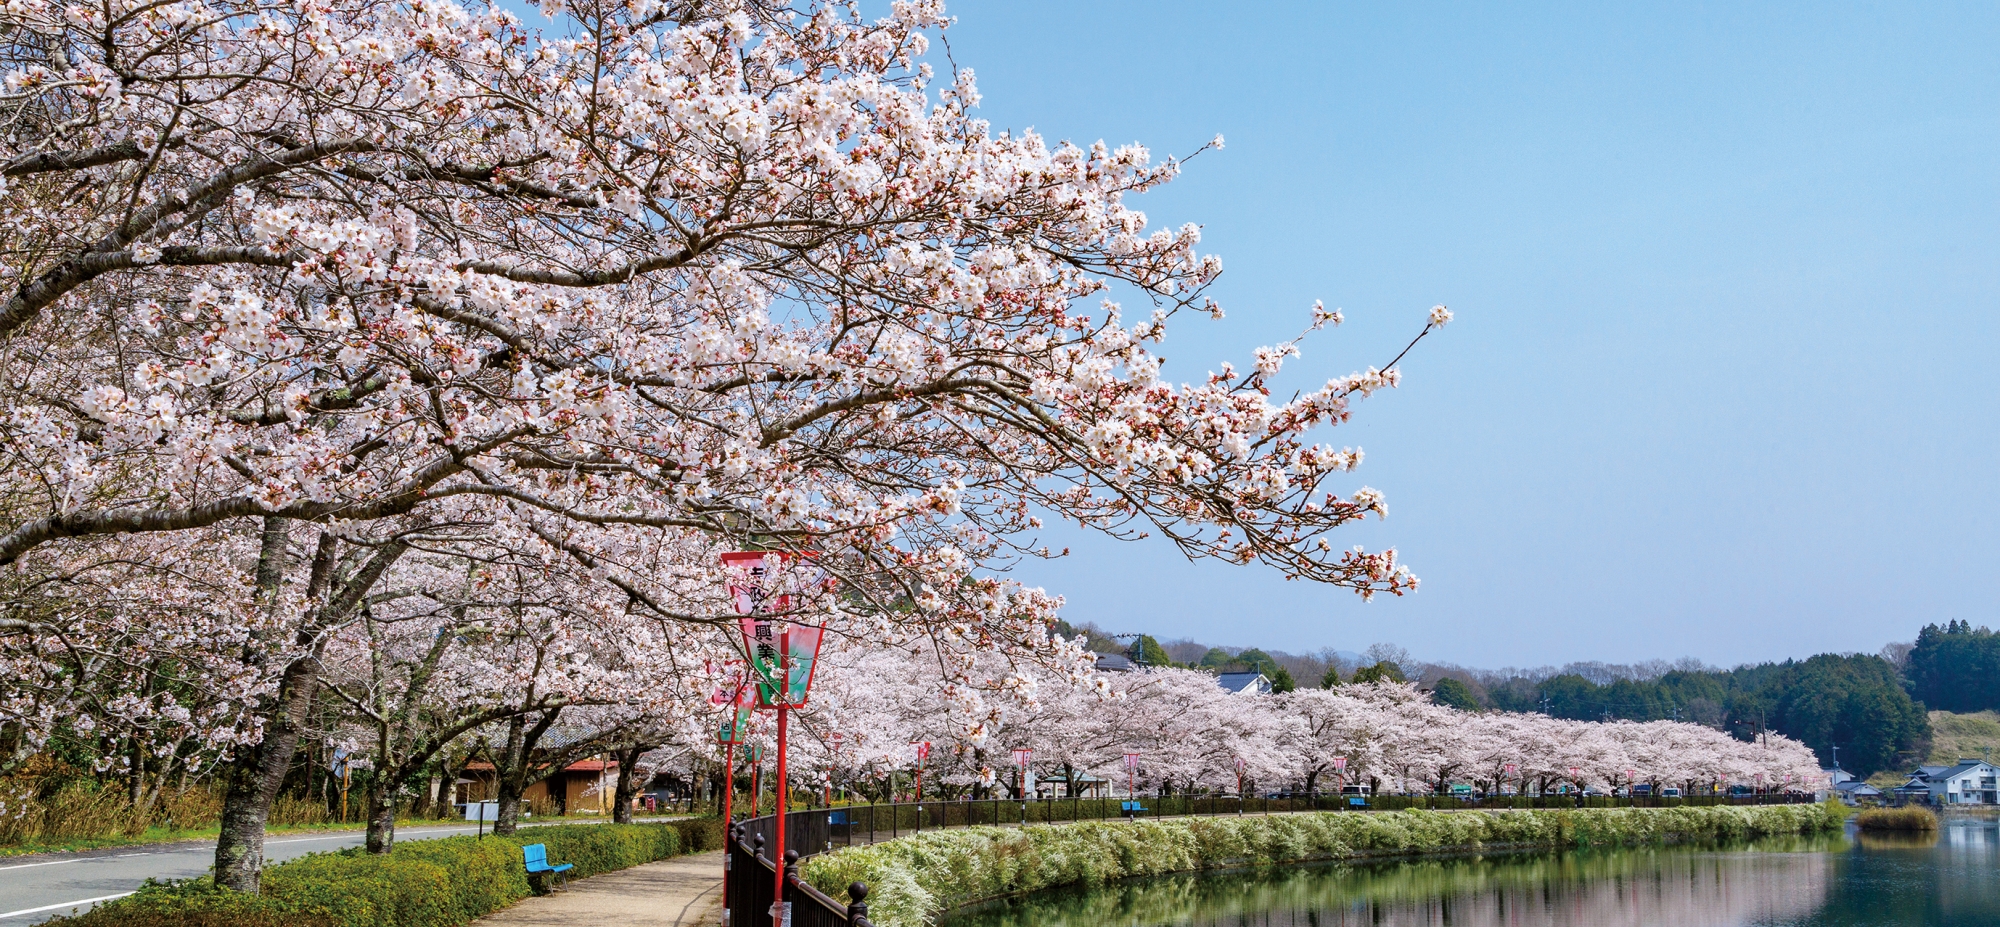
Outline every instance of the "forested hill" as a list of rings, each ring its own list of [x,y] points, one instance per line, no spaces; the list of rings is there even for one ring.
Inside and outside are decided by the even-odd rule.
[[[1907,657],[1905,669],[1912,695],[1931,709],[1955,712],[1974,712],[2000,708],[2000,635],[1984,627],[1973,629],[1967,622],[1953,621],[1944,626],[1930,625],[1922,630]]]
[[[1879,656],[1822,654],[1809,659],[1713,671],[1673,671],[1651,680],[1619,679],[1603,686],[1577,675],[1558,675],[1537,681],[1518,677],[1485,687],[1483,703],[1510,711],[1541,711],[1557,717],[1585,720],[1623,719],[1638,720],[1678,719],[1722,727],[1746,741],[1767,729],[1803,741],[1830,764],[1837,744],[1841,766],[1862,776],[1922,759],[1931,733],[1924,708],[1911,698],[1895,666]]]

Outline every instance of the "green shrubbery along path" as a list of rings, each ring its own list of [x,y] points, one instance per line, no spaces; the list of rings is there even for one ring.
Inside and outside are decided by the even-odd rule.
[[[870,919],[882,927],[918,927],[943,910],[983,899],[1050,888],[1201,869],[1440,852],[1710,842],[1831,830],[1842,825],[1845,812],[1825,804],[1562,810],[1333,812],[1006,827],[979,827],[927,833],[815,857],[803,862],[803,880],[836,897],[854,880],[869,884]]]
[[[721,827],[714,818],[651,824],[581,824],[526,828],[510,836],[462,836],[398,843],[389,854],[369,855],[358,848],[308,856],[266,869],[259,894],[244,894],[218,888],[208,878],[149,885],[133,895],[100,906],[73,919],[56,921],[64,927],[456,927],[528,896],[533,890],[523,867],[523,845],[545,843],[552,861],[576,865],[570,875],[580,878],[683,854],[722,847]]]

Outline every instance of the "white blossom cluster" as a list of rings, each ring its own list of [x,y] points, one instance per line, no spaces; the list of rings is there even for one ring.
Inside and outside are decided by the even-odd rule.
[[[1129,784],[1144,792],[1235,793],[1239,789],[1333,792],[1360,784],[1384,792],[1434,793],[1454,783],[1528,791],[1628,788],[1636,784],[1692,790],[1733,785],[1805,792],[1827,785],[1813,753],[1801,743],[1776,734],[1748,743],[1711,728],[1685,722],[1586,722],[1499,711],[1468,712],[1434,704],[1412,684],[1364,683],[1255,696],[1225,690],[1205,671],[1164,668],[1010,685],[1006,698],[961,690],[941,698],[921,681],[935,657],[920,648],[886,648],[842,654],[828,667],[822,704],[809,717],[813,736],[802,741],[807,760],[798,765],[803,782],[830,781],[866,794],[882,794],[892,773],[908,788],[911,741],[931,741],[929,780],[959,791],[976,784],[1011,786],[1016,781],[1013,749],[1031,749],[1034,776],[1115,782],[1118,795],[1129,785],[1125,754],[1138,753],[1141,765]],[[978,662],[972,676],[998,682],[1023,671],[1001,660]],[[829,750],[834,731],[842,732],[839,751]]]
[[[1037,532],[1052,517],[1122,537],[1162,534],[1189,556],[1253,562],[1369,596],[1417,587],[1394,553],[1331,543],[1329,532],[1387,508],[1381,492],[1349,482],[1362,453],[1319,440],[1360,399],[1399,380],[1393,363],[1285,399],[1271,392],[1297,342],[1257,350],[1251,370],[1172,383],[1153,349],[1182,310],[1222,317],[1208,291],[1223,265],[1198,250],[1200,227],[1155,228],[1133,200],[1179,176],[1184,163],[1136,145],[1079,144],[991,130],[970,68],[940,73],[928,49],[950,20],[936,0],[900,0],[879,20],[822,0],[544,4],[556,26],[532,30],[501,6],[347,0],[15,0],[0,6],[0,610],[0,719],[25,757],[57,732],[109,724],[185,768],[323,738],[370,749],[377,769],[414,769],[476,733],[549,712],[686,739],[713,721],[705,705],[742,656],[716,555],[738,549],[780,550],[814,562],[838,592],[799,598],[793,618],[827,623],[834,645],[930,642],[940,692],[976,714],[985,698],[1033,698],[1034,672],[980,676],[977,664],[996,657],[1067,677],[1079,651],[1047,633],[1060,599],[995,575],[1019,557],[1050,556]],[[330,699],[343,717],[308,731],[300,720]],[[1440,306],[1417,338],[1450,320]],[[1315,306],[1312,328],[1341,318]]]

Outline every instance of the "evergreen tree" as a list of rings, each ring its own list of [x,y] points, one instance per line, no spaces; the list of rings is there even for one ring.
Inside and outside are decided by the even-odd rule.
[[[1481,706],[1471,687],[1462,681],[1451,677],[1445,677],[1438,680],[1432,691],[1432,701],[1437,704],[1461,710],[1472,711],[1480,710]]]
[[[1179,666],[1167,653],[1157,640],[1150,635],[1140,635],[1135,641],[1128,655],[1135,661],[1150,667],[1175,667]]]
[[[1357,683],[1388,681],[1402,683],[1407,681],[1401,667],[1394,662],[1385,660],[1356,671],[1351,681]]]
[[[1927,626],[1919,633],[1915,647],[1909,653],[1905,670],[1912,695],[1933,709],[1957,712],[1971,712],[2000,708],[2000,635],[1984,627],[1974,629],[1968,622],[1953,620],[1942,628],[1934,624]]]

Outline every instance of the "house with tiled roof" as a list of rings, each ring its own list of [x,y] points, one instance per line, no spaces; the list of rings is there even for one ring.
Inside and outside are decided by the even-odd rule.
[[[1894,791],[1900,796],[1941,806],[1956,805],[2000,805],[2000,771],[1987,761],[1962,757],[1954,766],[1921,766],[1914,772],[1907,783]]]
[[[1262,672],[1243,672],[1219,673],[1216,678],[1218,683],[1223,689],[1238,694],[1255,695],[1270,694],[1273,689],[1271,681]]]

